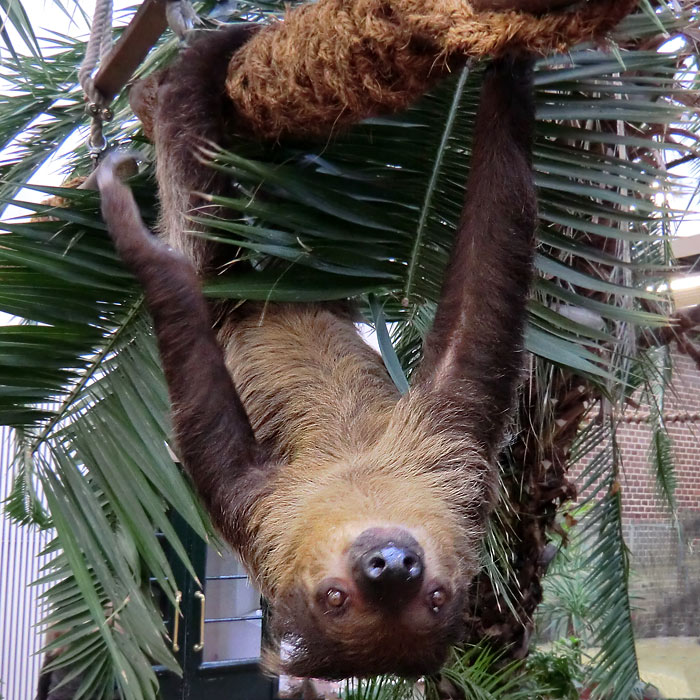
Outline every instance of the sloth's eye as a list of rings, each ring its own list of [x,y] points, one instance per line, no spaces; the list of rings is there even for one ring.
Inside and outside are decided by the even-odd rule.
[[[429,599],[429,603],[431,608],[433,612],[437,613],[442,607],[446,603],[447,597],[445,591],[441,589],[436,589],[430,594]]]
[[[339,589],[335,588],[329,588],[326,594],[326,600],[329,606],[337,609],[343,606],[347,598],[347,594]]]

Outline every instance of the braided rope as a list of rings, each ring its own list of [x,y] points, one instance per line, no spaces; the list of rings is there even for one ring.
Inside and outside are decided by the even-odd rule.
[[[92,102],[99,104],[104,103],[104,98],[95,87],[92,75],[101,58],[108,53],[112,45],[112,26],[113,4],[112,0],[97,0],[89,39],[87,45],[85,57],[79,69],[78,76],[79,82],[88,99]]]
[[[112,49],[112,34],[113,0],[97,0],[85,56],[78,72],[78,80],[88,100],[88,112],[92,117],[88,144],[91,150],[99,151],[107,147],[103,132],[103,124],[111,118],[111,113],[108,108],[108,103],[103,96],[95,86],[93,78],[93,73],[100,61]]]
[[[564,50],[577,43],[601,38],[634,8],[638,0],[591,0],[573,10],[536,15],[515,11],[475,11],[466,0],[321,0],[289,10],[284,20],[260,31],[232,57],[225,86],[243,126],[262,138],[275,140],[285,135],[324,135],[331,128],[357,122],[365,117],[406,108],[450,68],[470,57],[498,56],[513,50],[541,54]]]

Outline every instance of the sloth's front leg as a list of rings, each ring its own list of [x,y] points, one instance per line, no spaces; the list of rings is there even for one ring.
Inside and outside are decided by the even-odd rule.
[[[223,354],[212,327],[209,309],[193,266],[184,256],[172,250],[151,233],[142,220],[132,193],[115,172],[122,156],[110,155],[100,166],[96,179],[101,193],[103,217],[119,254],[141,283],[153,321],[171,400],[173,418],[180,458],[190,474],[216,525],[231,542],[237,542],[236,506],[250,489],[258,466],[266,462],[256,442],[250,423],[225,364]]]
[[[500,447],[501,436],[514,399],[515,388],[521,371],[527,297],[531,279],[536,217],[536,201],[531,164],[531,145],[534,123],[534,102],[532,90],[533,60],[526,56],[509,56],[493,62],[486,72],[475,128],[470,173],[462,219],[458,227],[433,327],[426,340],[423,362],[413,385],[448,399],[465,431],[492,456]]]

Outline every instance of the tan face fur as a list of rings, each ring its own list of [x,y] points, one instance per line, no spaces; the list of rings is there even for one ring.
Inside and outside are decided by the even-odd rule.
[[[285,668],[299,675],[365,675],[400,669],[407,675],[436,671],[444,660],[450,644],[458,641],[467,586],[478,567],[478,543],[481,533],[478,512],[489,495],[484,491],[479,461],[473,448],[448,433],[436,434],[430,410],[416,396],[398,402],[374,448],[336,459],[308,450],[278,472],[279,484],[272,484],[271,493],[256,508],[250,524],[256,545],[247,558],[272,606],[273,630],[291,649]],[[358,553],[396,541],[414,540],[424,570],[419,584],[406,600],[399,601],[374,599],[358,584],[356,567]],[[465,469],[465,454],[474,456],[474,469]]]

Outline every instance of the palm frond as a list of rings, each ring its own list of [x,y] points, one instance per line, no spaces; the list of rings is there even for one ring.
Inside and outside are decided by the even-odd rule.
[[[639,672],[634,642],[630,603],[628,593],[629,561],[622,531],[621,468],[619,447],[617,443],[616,424],[593,421],[581,434],[574,449],[574,461],[585,458],[586,462],[580,477],[581,487],[586,496],[582,503],[585,514],[577,525],[576,544],[585,551],[579,566],[587,575],[580,580],[579,597],[587,601],[586,626],[589,632],[588,641],[600,650],[592,658],[590,680],[595,687],[596,697],[606,697],[611,692],[615,698],[630,698],[639,679]]]
[[[56,663],[71,666],[63,681],[82,675],[84,698],[104,695],[117,685],[125,698],[155,697],[157,686],[152,663],[176,670],[177,665],[163,639],[164,628],[156,602],[145,581],[150,580],[173,601],[175,593],[171,566],[165,556],[161,538],[195,575],[168,517],[168,509],[176,510],[199,535],[207,539],[210,527],[187,483],[165,446],[170,434],[167,393],[153,339],[134,281],[118,261],[96,211],[96,194],[59,188],[47,193],[64,195],[74,206],[42,210],[51,219],[8,222],[0,258],[7,275],[0,302],[4,310],[25,319],[25,323],[1,329],[5,371],[0,420],[17,428],[16,486],[9,500],[10,514],[37,521],[44,515],[30,505],[40,501],[36,483],[47,503],[62,555],[50,563],[46,573],[56,582],[47,595],[51,613],[44,623],[59,632],[68,650]],[[66,607],[62,594],[68,584],[79,592],[80,600]],[[89,659],[101,659],[94,667]]]
[[[55,663],[71,666],[71,672],[79,673],[80,650],[84,648],[85,664],[93,651],[101,649],[111,673],[95,675],[94,683],[103,682],[102,693],[116,684],[125,698],[155,697],[157,686],[152,663],[177,671],[177,665],[164,641],[164,626],[148,581],[174,602],[175,596],[173,571],[162,546],[164,540],[194,576],[194,572],[168,516],[168,509],[176,510],[201,537],[208,538],[208,525],[185,479],[168,453],[167,395],[150,329],[143,319],[135,322],[127,343],[101,362],[98,374],[78,391],[58,422],[40,434],[49,454],[35,452],[35,465],[63,554],[47,566],[51,577],[59,580],[46,594],[53,613],[44,621],[52,630],[71,630],[59,637],[72,651]],[[60,596],[71,580],[79,593],[81,618],[75,620],[61,599],[53,599],[54,588]]]
[[[0,69],[14,92],[0,98],[1,200],[53,218],[5,222],[1,258],[0,310],[24,320],[22,324],[0,328],[0,421],[17,429],[17,478],[9,509],[18,520],[50,524],[37,505],[45,495],[56,536],[44,576],[49,626],[64,631],[60,641],[69,651],[57,662],[71,667],[68,678],[84,675],[78,697],[102,697],[116,684],[125,698],[156,697],[152,661],[175,668],[147,581],[151,576],[172,599],[172,576],[155,531],[188,563],[166,516],[169,507],[181,514],[200,536],[209,529],[186,481],[168,454],[167,395],[138,290],[117,259],[103,229],[93,192],[42,187],[43,192],[64,197],[68,206],[50,210],[22,200],[17,193],[84,118],[74,76],[85,44],[56,35],[52,54],[2,58]],[[420,357],[422,339],[431,323],[464,194],[480,71],[456,75],[403,115],[371,120],[322,144],[296,143],[273,149],[242,141],[237,152],[208,153],[237,186],[234,196],[211,198],[232,216],[206,219],[210,235],[229,247],[231,264],[205,288],[210,296],[277,301],[361,297],[360,305],[381,330],[384,322],[408,377]],[[683,215],[655,197],[682,187],[656,157],[665,150],[692,155],[697,144],[677,143],[669,127],[683,118],[688,90],[675,79],[686,48],[662,53],[654,49],[609,52],[586,47],[541,62],[536,76],[538,119],[534,166],[540,194],[539,278],[530,307],[529,348],[541,358],[538,366],[584,378],[615,402],[649,379],[634,362],[626,338],[631,330],[666,324],[657,291],[670,269],[660,250],[669,226]],[[613,688],[618,698],[633,688],[637,673],[627,595],[627,563],[620,525],[619,458],[612,426],[593,426],[579,440],[577,451],[595,451],[585,473],[595,502],[582,521],[590,572],[591,634],[600,645],[595,679],[602,694]],[[663,6],[631,16],[617,32],[621,44],[634,45],[660,31],[680,32],[694,17]],[[504,685],[478,669],[488,666],[480,649],[458,661],[453,681],[478,697],[504,697]],[[511,594],[508,531],[495,527],[486,545],[487,561],[502,598]],[[124,99],[118,100],[109,138],[113,143],[142,139]],[[134,185],[147,221],[155,217],[150,168]],[[660,480],[667,495],[672,493],[672,470],[662,437],[657,448]],[[263,21],[283,4],[250,1],[236,10]],[[153,70],[176,46],[164,40],[143,69]],[[87,169],[86,151],[81,146],[67,169]],[[399,368],[383,335],[384,350],[399,382]],[[599,428],[612,443],[594,437]]]
[[[23,4],[12,0],[0,0],[0,17],[2,21],[0,25],[0,37],[4,46],[17,62],[22,49],[29,50],[34,59],[41,60],[42,56],[41,46],[36,36],[32,25]],[[23,45],[21,48],[14,45],[8,27],[13,28]]]
[[[669,348],[666,346],[653,349],[643,356],[643,369],[647,374],[642,397],[643,404],[649,411],[648,419],[651,432],[648,461],[655,479],[657,497],[666,508],[673,521],[676,522],[677,512],[677,505],[675,492],[677,483],[675,471],[673,443],[664,420],[665,394],[671,384],[672,374],[671,361]]]
[[[451,682],[465,697],[477,700],[522,700],[536,696],[539,689],[524,684],[521,673],[522,663],[516,662],[499,665],[499,654],[495,653],[484,646],[475,646],[460,652],[456,650],[452,660],[442,672],[442,676]],[[438,698],[437,690],[434,684],[428,681],[427,697]]]

